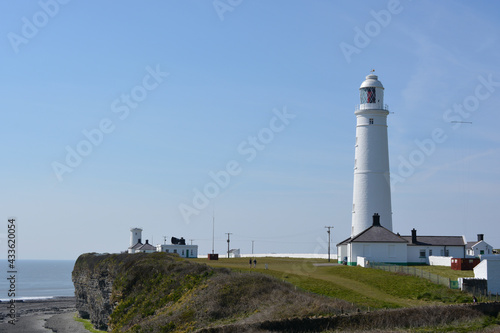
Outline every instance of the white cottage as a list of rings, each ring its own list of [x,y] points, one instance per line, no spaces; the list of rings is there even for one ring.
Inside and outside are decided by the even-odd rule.
[[[156,251],[159,252],[171,253],[175,253],[182,257],[187,258],[197,258],[198,254],[197,255],[198,246],[196,245],[182,245],[164,244],[160,244],[156,246]]]
[[[407,262],[409,265],[422,264],[429,264],[429,256],[437,256],[455,258],[465,258],[465,247],[466,243],[463,236],[417,236],[417,231],[413,228],[411,236],[400,236],[407,241]]]
[[[416,265],[429,264],[429,256],[443,256],[452,258],[464,258],[465,254],[465,240],[463,236],[417,236],[417,231],[413,228],[411,236],[401,236],[390,231],[380,225],[378,213],[373,216],[373,225],[364,231],[353,237],[347,239],[337,245],[338,257],[339,262],[349,265],[358,265],[365,266],[367,261],[373,262],[406,265]]]
[[[150,242],[147,240],[146,240],[145,244],[142,244],[138,243],[139,245],[134,250],[135,252],[133,253],[151,253],[156,252],[156,248],[152,245],[148,243]]]
[[[367,261],[383,263],[400,264],[405,264],[407,260],[407,240],[394,233],[380,225],[380,216],[374,213],[372,226],[353,237],[347,239],[337,245],[338,257],[340,262],[355,266],[359,264],[364,266]]]
[[[477,237],[477,241],[469,242],[467,242],[466,251],[467,256],[474,257],[478,257],[481,255],[488,255],[493,253],[493,247],[484,241],[484,234],[478,234]]]

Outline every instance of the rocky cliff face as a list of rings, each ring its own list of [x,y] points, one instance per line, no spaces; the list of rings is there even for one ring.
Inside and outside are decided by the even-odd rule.
[[[109,319],[114,307],[111,300],[113,286],[113,282],[116,276],[118,267],[116,257],[109,255],[102,255],[90,253],[81,255],[77,260],[72,275],[72,280],[75,286],[76,308],[82,318],[91,320],[92,324],[98,329],[105,330],[108,328]]]
[[[296,290],[292,285],[262,274],[233,272],[227,269],[215,268],[185,260],[173,254],[161,253],[139,254],[84,254],[77,259],[72,275],[76,297],[76,307],[81,317],[89,319],[96,328],[115,332],[187,332],[230,323],[239,323],[243,328],[252,323],[292,317],[307,317],[318,314],[338,314],[344,311],[353,310],[351,304],[343,301],[321,297]]]

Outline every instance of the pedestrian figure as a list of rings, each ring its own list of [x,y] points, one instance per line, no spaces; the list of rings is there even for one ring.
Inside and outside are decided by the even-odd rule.
[[[473,297],[473,303],[476,303],[477,301],[477,299],[474,295]]]
[[[256,263],[257,263],[256,259],[253,260],[254,266],[255,267],[256,267]]]
[[[249,261],[250,269],[252,266],[252,260],[250,257]]]

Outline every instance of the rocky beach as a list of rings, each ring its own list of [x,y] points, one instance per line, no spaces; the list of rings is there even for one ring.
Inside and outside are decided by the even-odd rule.
[[[14,324],[8,323],[11,319],[9,315],[11,309],[9,302],[0,302],[0,332],[18,333],[57,332],[88,333],[83,324],[74,320],[76,312],[74,297],[58,297],[56,298],[19,301],[15,303],[16,320]]]

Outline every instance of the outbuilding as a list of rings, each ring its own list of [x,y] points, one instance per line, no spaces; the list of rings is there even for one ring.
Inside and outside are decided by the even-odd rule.
[[[481,262],[476,266],[474,268],[474,274],[476,279],[487,279],[487,284],[488,292],[494,294],[500,294],[500,256],[490,255],[492,256],[485,256]]]

